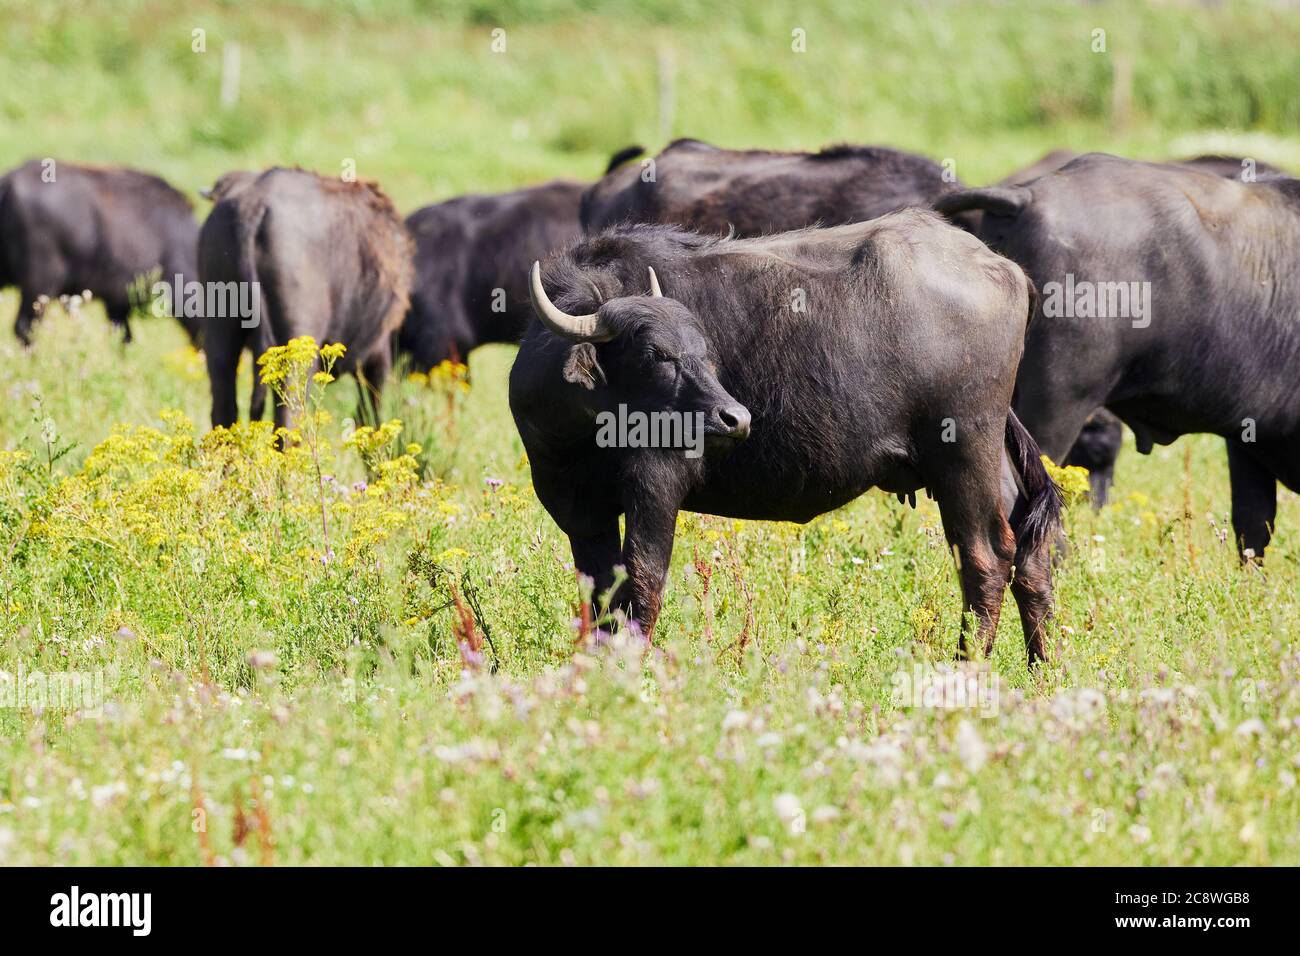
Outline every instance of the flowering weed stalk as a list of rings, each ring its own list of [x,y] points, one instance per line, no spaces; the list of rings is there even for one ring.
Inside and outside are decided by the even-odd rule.
[[[288,422],[302,421],[302,426],[281,428],[281,442],[302,441],[307,445],[315,470],[323,544],[322,562],[328,564],[333,556],[330,540],[324,474],[321,464],[321,428],[331,420],[330,414],[323,406],[323,393],[326,386],[335,380],[332,370],[347,348],[339,343],[327,344],[318,350],[313,336],[303,336],[292,339],[286,346],[273,346],[258,359],[261,381],[272,389],[278,403],[286,407]]]

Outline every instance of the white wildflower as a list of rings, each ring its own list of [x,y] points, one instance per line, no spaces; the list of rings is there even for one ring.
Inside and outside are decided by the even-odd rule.
[[[804,829],[805,814],[800,800],[796,795],[789,793],[783,793],[776,796],[773,802],[775,811],[778,818],[792,834],[802,833]]]
[[[739,710],[734,710],[727,713],[722,723],[722,729],[724,733],[728,733],[742,729],[748,726],[750,719],[748,712]]]
[[[841,817],[841,812],[837,807],[829,805],[821,805],[814,809],[811,816],[812,823],[820,825],[833,822]]]
[[[1245,737],[1250,736],[1260,736],[1264,735],[1266,731],[1266,727],[1262,720],[1254,717],[1243,722],[1236,727],[1235,733],[1239,736]]]
[[[958,728],[955,739],[959,758],[968,771],[974,773],[981,769],[987,760],[988,754],[987,746],[971,721],[967,720],[962,720]]]

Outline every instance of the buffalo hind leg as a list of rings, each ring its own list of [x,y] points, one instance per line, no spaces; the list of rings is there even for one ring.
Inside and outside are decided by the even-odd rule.
[[[1030,667],[1046,658],[1047,626],[1053,615],[1052,555],[1054,542],[1052,537],[1045,538],[1037,547],[1028,547],[1021,544],[1021,537],[1029,518],[1030,504],[1023,490],[1018,486],[1009,522],[1016,544],[1011,590],[1019,611]],[[1058,530],[1059,540],[1064,541],[1063,533]],[[1004,471],[1008,466],[1004,460]]]
[[[1010,579],[1015,550],[1014,538],[1002,506],[997,465],[990,465],[985,475],[980,469],[959,469],[947,472],[943,481],[931,486],[938,503],[946,537],[955,554],[963,593],[965,610],[973,614],[977,628],[976,637],[986,658],[992,651],[1003,600]],[[959,659],[972,657],[964,620],[958,651]]]
[[[204,352],[212,396],[211,422],[213,427],[230,427],[238,420],[238,411],[236,394],[238,365],[243,346],[242,339],[229,335],[223,336],[215,334],[217,330],[209,326],[205,330]]]
[[[1231,518],[1239,554],[1242,560],[1262,560],[1274,528],[1277,509],[1277,481],[1275,476],[1250,456],[1240,443],[1228,439],[1227,445],[1232,511]]]
[[[1011,589],[1018,608],[1025,638],[1028,662],[1031,667],[1047,657],[1047,626],[1053,614],[1053,589],[1051,573],[1051,545],[1050,541],[1031,551],[1017,546]],[[1018,527],[1013,514],[1012,526],[1014,532]]]

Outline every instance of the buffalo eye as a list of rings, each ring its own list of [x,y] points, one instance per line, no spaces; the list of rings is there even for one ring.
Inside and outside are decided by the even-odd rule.
[[[673,356],[661,348],[656,346],[651,349],[653,358],[657,361],[662,362],[668,362],[673,361]]]

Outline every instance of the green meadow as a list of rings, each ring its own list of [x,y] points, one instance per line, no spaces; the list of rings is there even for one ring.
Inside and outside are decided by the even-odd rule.
[[[468,383],[453,370],[397,375],[384,395],[384,430],[356,429],[351,381],[312,387],[301,440],[280,451],[266,422],[211,432],[204,363],[171,319],[137,318],[135,344],[119,343],[97,304],[47,313],[29,351],[8,334],[18,297],[0,292],[0,783],[0,864],[1300,864],[1300,497],[1284,490],[1266,565],[1241,567],[1231,540],[1226,462],[1220,440],[1197,435],[1141,457],[1127,441],[1108,508],[1071,501],[1049,664],[1030,673],[1010,601],[991,660],[955,667],[960,592],[933,501],[910,508],[878,491],[804,526],[682,515],[663,617],[648,650],[608,623],[584,625],[567,542],[538,503],[505,400],[513,347],[475,351]],[[964,181],[986,183],[1058,146],[1157,158],[1226,151],[1300,170],[1300,11],[1271,4],[888,3],[521,2],[23,3],[0,0],[0,167],[38,156],[155,170],[191,196],[227,169],[295,164],[379,179],[402,211],[465,192],[501,190],[556,176],[595,179],[615,149],[688,135],[735,147],[812,148],[837,141],[884,143],[952,160]],[[239,95],[224,106],[220,89],[239,44]]]

